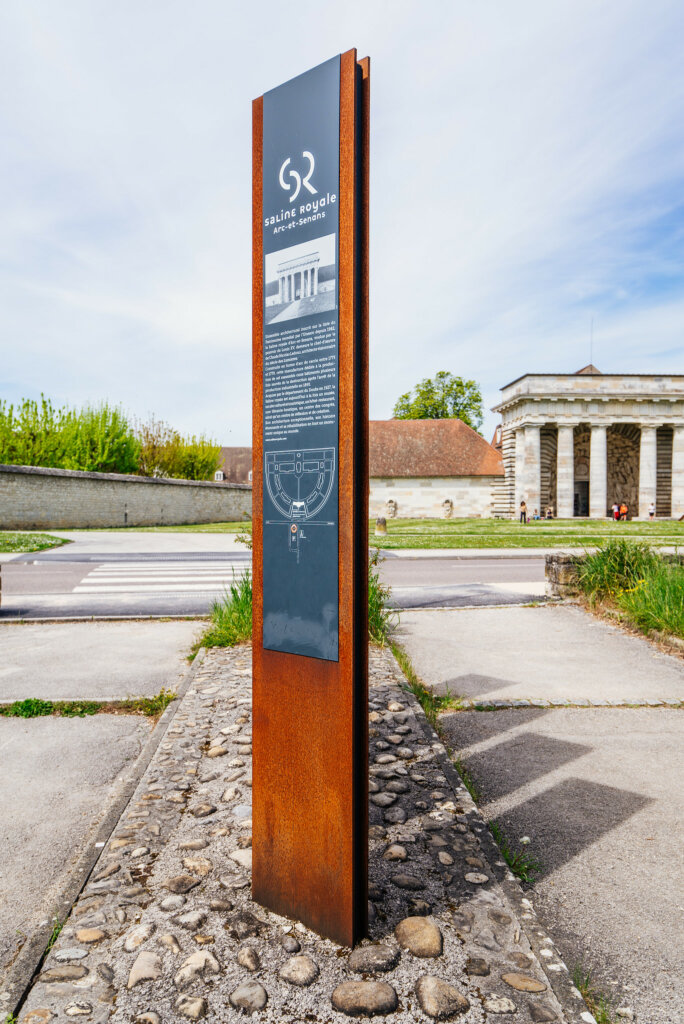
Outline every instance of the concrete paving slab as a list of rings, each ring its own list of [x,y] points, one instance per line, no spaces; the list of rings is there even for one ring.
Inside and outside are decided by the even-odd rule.
[[[528,849],[541,861],[542,871],[532,890],[533,902],[539,918],[552,935],[568,967],[583,963],[593,969],[597,986],[611,995],[615,1005],[633,1008],[637,1020],[651,1024],[673,1024],[684,1019],[684,859],[680,827],[684,816],[684,711],[645,709],[523,709],[489,713],[467,712],[443,715],[440,720],[449,744],[464,762],[482,795],[480,806],[486,819],[496,819],[515,845],[523,835],[532,839]]]
[[[413,611],[402,614],[399,638],[409,654],[419,676],[439,693],[447,692],[472,698],[540,698],[554,702],[599,698],[639,702],[649,698],[684,698],[684,660],[658,652],[647,640],[634,637],[573,605]]]
[[[0,990],[4,975],[42,921],[52,918],[70,872],[104,816],[123,774],[139,754],[151,730],[150,720],[133,716],[100,715],[86,718],[38,718],[29,720],[0,718],[0,808],[0,850]]]
[[[0,701],[6,702],[31,697],[54,700],[77,699],[119,699],[131,696],[153,696],[163,687],[174,688],[180,673],[187,664],[185,658],[203,625],[195,621],[167,622],[108,622],[37,624],[0,624]]]
[[[117,553],[145,553],[246,552],[245,545],[237,542],[234,534],[225,533],[163,532],[126,530],[127,531],[50,531],[52,535],[71,541],[68,547],[69,553],[79,555]],[[68,549],[60,548],[63,552]],[[44,552],[40,556],[50,553]]]

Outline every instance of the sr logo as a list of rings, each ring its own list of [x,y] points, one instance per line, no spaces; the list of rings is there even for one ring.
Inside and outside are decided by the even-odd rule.
[[[293,203],[297,198],[303,185],[312,195],[317,193],[317,189],[312,185],[310,180],[314,171],[315,163],[313,154],[308,151],[303,151],[302,155],[308,163],[308,171],[303,177],[293,168],[287,170],[292,161],[289,157],[283,162],[279,172],[279,182],[281,186],[285,191],[290,192],[294,186],[294,191],[288,200]],[[286,178],[290,178],[289,182]]]

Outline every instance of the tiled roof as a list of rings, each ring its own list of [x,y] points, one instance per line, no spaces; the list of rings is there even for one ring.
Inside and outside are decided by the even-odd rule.
[[[394,477],[401,478],[424,477],[503,476],[503,466],[501,455],[485,439],[459,419],[415,420],[392,420],[370,422],[369,454],[370,458],[370,478]]]
[[[252,468],[252,447],[222,447],[221,452],[223,463],[222,467],[226,482],[247,484],[252,482],[250,475]]]

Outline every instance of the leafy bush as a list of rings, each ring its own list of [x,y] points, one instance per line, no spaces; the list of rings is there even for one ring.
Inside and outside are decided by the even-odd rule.
[[[166,477],[197,480],[211,480],[221,464],[221,450],[218,444],[202,435],[184,438],[175,430],[167,424],[153,417],[146,423],[136,424],[136,436],[140,444],[139,471],[141,475],[156,477]]]
[[[24,399],[16,408],[0,400],[0,463],[103,472],[136,473],[138,468],[139,445],[123,412],[105,403],[76,410],[65,407],[55,410],[49,399],[41,396],[40,402]]]

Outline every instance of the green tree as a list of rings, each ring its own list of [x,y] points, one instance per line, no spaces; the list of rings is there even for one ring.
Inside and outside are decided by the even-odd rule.
[[[413,390],[400,396],[393,409],[393,419],[428,419],[459,418],[475,430],[479,430],[483,420],[483,402],[480,387],[474,380],[465,380],[446,371],[440,371],[432,378],[425,378],[418,383]]]

